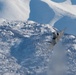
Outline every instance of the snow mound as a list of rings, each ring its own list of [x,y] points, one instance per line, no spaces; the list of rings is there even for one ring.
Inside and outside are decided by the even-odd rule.
[[[24,22],[22,21],[13,21],[9,22],[5,22],[1,24],[0,25],[0,74],[5,75],[50,75],[52,70],[52,74],[61,74],[61,71],[64,72],[64,74],[68,75],[70,74],[75,75],[76,73],[76,57],[76,36],[65,34],[54,48],[55,49],[51,50],[50,45],[47,41],[50,41],[52,37],[51,32],[52,31],[50,26],[46,24],[39,24],[35,22],[31,21]],[[61,67],[56,65],[59,65],[58,62],[59,62],[62,67],[62,68],[60,71],[59,67]],[[62,58],[64,58],[64,63],[62,63]],[[58,70],[56,69],[57,67],[58,69]],[[56,64],[55,61],[57,62]],[[57,60],[55,60],[56,58]],[[63,70],[65,71],[62,71]]]

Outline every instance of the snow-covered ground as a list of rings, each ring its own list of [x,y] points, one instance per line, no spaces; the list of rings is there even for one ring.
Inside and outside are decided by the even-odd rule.
[[[52,40],[52,31],[53,33],[52,27],[59,19],[65,16],[69,16],[70,19],[75,18],[74,21],[76,18],[76,11],[75,9],[76,5],[72,5],[71,2],[71,0],[67,0],[67,1],[61,3],[57,3],[50,0],[41,0],[47,4],[47,8],[49,5],[51,10],[51,7],[54,11],[53,14],[54,16],[52,20],[50,20],[50,24],[42,24],[32,21],[28,21],[29,18],[31,13],[30,10],[30,0],[4,0],[0,0],[0,36],[0,75],[76,75],[76,36],[69,34],[65,34],[64,32],[64,35],[56,45],[51,49],[50,43],[46,42]],[[43,18],[37,18],[40,20],[44,20],[42,19],[48,16],[43,15]],[[37,13],[39,12],[37,8]],[[51,15],[50,13],[49,17]],[[43,12],[45,13],[44,10]],[[44,6],[43,8],[45,8]],[[38,14],[37,16],[39,16]],[[31,0],[32,1],[34,0]],[[34,11],[35,13],[35,10]]]
[[[49,43],[47,41],[51,40],[52,37],[51,32],[51,26],[43,24],[41,24],[31,21],[24,22],[22,21],[12,21],[10,22],[4,22],[1,24],[0,25],[0,74],[3,75],[63,75],[60,73],[63,73],[67,75],[75,75],[76,73],[76,36],[65,34],[64,35],[60,41],[55,46],[52,51]]]

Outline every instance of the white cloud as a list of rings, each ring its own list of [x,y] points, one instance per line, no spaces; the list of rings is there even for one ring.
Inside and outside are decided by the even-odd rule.
[[[3,18],[10,21],[11,20],[20,20],[24,21],[25,19],[25,21],[29,18],[30,8],[29,6],[30,0],[4,0],[0,1],[2,4],[3,5],[1,10],[0,11],[0,18]]]
[[[52,8],[55,13],[55,15],[53,19],[54,20],[51,20],[50,24],[53,26],[58,20],[64,16],[68,16],[72,18],[76,18],[76,12],[75,8],[76,10],[76,5],[72,5],[70,0],[66,0],[65,2],[59,3],[54,2],[50,0],[40,0],[46,3],[46,5],[47,3],[49,7]]]
[[[52,56],[51,55],[50,60],[48,65],[47,74],[50,75],[63,75],[66,71],[66,66],[67,68],[66,63],[66,58],[65,54],[66,56],[65,52],[66,54],[65,47],[62,43],[61,41],[59,42],[54,46]]]

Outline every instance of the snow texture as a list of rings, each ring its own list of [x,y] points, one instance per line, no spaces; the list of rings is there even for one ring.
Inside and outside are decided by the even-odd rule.
[[[26,21],[29,17],[30,10],[29,6],[30,0],[0,0],[0,2],[2,5],[2,7],[0,7],[0,43],[0,74],[3,75],[76,75],[76,36],[72,35],[64,34],[64,35],[60,40],[54,47],[55,48],[51,49],[50,44],[47,42],[52,40],[52,32],[54,32],[53,27],[56,22],[61,18],[64,16],[68,16],[74,18],[76,18],[76,13],[75,8],[76,6],[74,6],[72,5],[70,0],[65,1],[67,2],[60,3],[56,3],[50,0],[41,0],[46,3],[53,9],[55,13],[55,17],[54,18],[50,23],[51,24],[41,24],[31,21]],[[26,22],[23,21],[25,20]],[[12,20],[14,21],[11,21]]]
[[[51,41],[52,36],[51,33],[51,28],[46,24],[47,25],[41,24],[39,24],[35,22],[31,21],[24,22],[22,21],[17,21],[7,22],[7,21],[0,24],[0,74],[3,75],[65,75],[75,75],[76,73],[76,36],[65,34],[61,39],[55,46],[52,51],[49,43],[46,41]]]

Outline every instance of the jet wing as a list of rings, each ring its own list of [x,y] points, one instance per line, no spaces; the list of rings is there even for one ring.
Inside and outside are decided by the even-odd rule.
[[[60,30],[59,35],[56,40],[56,44],[60,39],[60,37],[61,39],[64,34],[65,29],[61,31]]]

